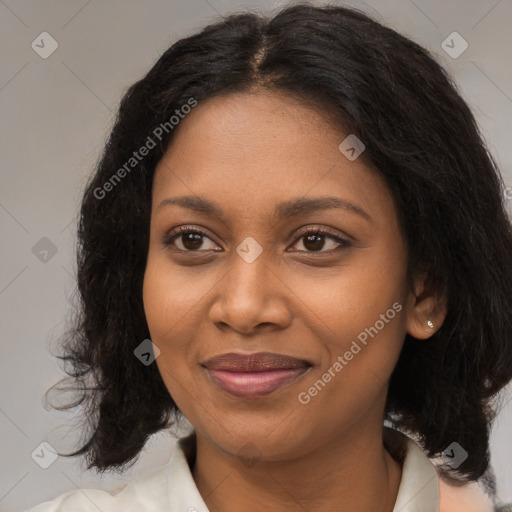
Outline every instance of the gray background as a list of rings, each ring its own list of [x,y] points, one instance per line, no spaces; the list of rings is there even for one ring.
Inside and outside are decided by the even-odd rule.
[[[84,472],[79,460],[60,457],[47,469],[40,468],[30,455],[44,440],[59,450],[70,450],[79,433],[70,432],[71,426],[80,424],[80,411],[61,413],[43,408],[42,394],[64,374],[49,349],[61,333],[74,289],[74,236],[77,210],[84,183],[97,160],[120,99],[127,87],[142,76],[172,42],[201,28],[219,15],[249,7],[266,11],[285,3],[268,1],[238,2],[231,0],[120,1],[78,0],[68,1],[0,0],[1,69],[0,74],[1,157],[0,220],[2,232],[0,282],[0,306],[2,315],[0,420],[1,444],[0,471],[0,511],[19,511],[73,489],[92,487],[110,489],[167,462],[175,439],[166,435],[155,435],[132,470],[122,476],[98,477],[93,473]],[[512,146],[509,139],[512,116],[512,72],[510,63],[512,12],[512,0],[450,1],[377,0],[345,3],[355,5],[431,50],[456,79],[465,98],[469,102],[508,185],[512,185]],[[504,406],[493,426],[491,452],[501,501],[512,501],[512,406],[510,386],[502,400]],[[455,60],[442,49],[441,42],[455,30],[470,44],[462,55]],[[58,42],[58,48],[49,58],[43,60],[30,45],[45,30]],[[33,248],[45,236],[58,249],[54,255],[50,252],[45,263]]]

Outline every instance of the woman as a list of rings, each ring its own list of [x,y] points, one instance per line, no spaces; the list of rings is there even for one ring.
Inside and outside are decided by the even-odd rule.
[[[353,9],[297,4],[268,19],[252,14],[232,15],[171,46],[144,78],[129,88],[101,160],[84,194],[79,230],[78,285],[82,302],[80,319],[66,341],[63,358],[79,394],[71,408],[83,403],[91,432],[83,447],[70,455],[82,455],[95,470],[122,469],[134,462],[151,434],[171,427],[184,415],[194,430],[179,442],[169,463],[112,494],[101,490],[71,491],[33,509],[38,512],[78,510],[299,511],[446,512],[489,471],[489,427],[496,413],[489,402],[512,378],[512,231],[503,203],[503,183],[469,110],[444,70],[418,45]],[[480,493],[464,510],[492,510],[491,499]]]

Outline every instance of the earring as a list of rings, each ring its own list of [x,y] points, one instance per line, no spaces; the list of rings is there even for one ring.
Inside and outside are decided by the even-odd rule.
[[[430,329],[433,329],[434,327],[434,325],[432,321],[430,319],[429,321],[428,319],[427,324]]]

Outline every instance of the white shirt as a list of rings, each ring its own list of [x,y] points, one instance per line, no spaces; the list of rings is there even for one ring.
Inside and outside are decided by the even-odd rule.
[[[60,495],[53,500],[42,503],[27,512],[108,512],[209,512],[207,507],[200,494],[192,476],[187,458],[193,455],[195,449],[194,436],[189,436],[178,441],[167,464],[129,482],[115,492],[96,489],[73,490]],[[403,459],[401,480],[397,497],[393,512],[439,512],[440,499],[438,477],[434,465],[419,446],[409,437],[397,431],[391,432],[397,442],[396,446],[403,451],[399,458]],[[389,431],[390,427],[383,427]]]

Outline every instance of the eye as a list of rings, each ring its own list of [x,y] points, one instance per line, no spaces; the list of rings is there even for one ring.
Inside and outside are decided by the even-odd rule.
[[[204,231],[186,226],[182,226],[164,236],[162,243],[166,246],[173,246],[180,251],[185,252],[200,252],[208,250],[212,250],[216,251],[218,247],[208,235]],[[344,247],[352,246],[350,242],[336,234],[324,229],[309,229],[299,234],[295,246],[299,241],[303,239],[302,245],[306,248],[298,252],[307,252],[312,253],[337,251]],[[334,242],[334,246],[331,250],[323,251],[327,240]],[[205,248],[204,243],[205,238],[213,243],[213,247]],[[179,241],[180,243],[176,245],[174,241]]]
[[[185,226],[182,226],[164,236],[163,243],[166,246],[175,246],[174,241],[179,239],[181,247],[176,247],[179,251],[188,252],[197,252],[202,246],[204,250],[216,250],[215,248],[205,249],[203,247],[205,238],[209,240],[217,247],[206,233],[198,229]]]
[[[299,234],[298,241],[303,240],[302,245],[307,249],[298,252],[303,252],[316,253],[320,252],[325,253],[333,252],[341,249],[345,247],[350,247],[351,243],[347,240],[334,233],[324,229],[309,229]],[[322,251],[326,245],[326,239],[331,242],[331,250]],[[298,244],[297,241],[294,245]],[[333,244],[335,248],[332,248]]]

